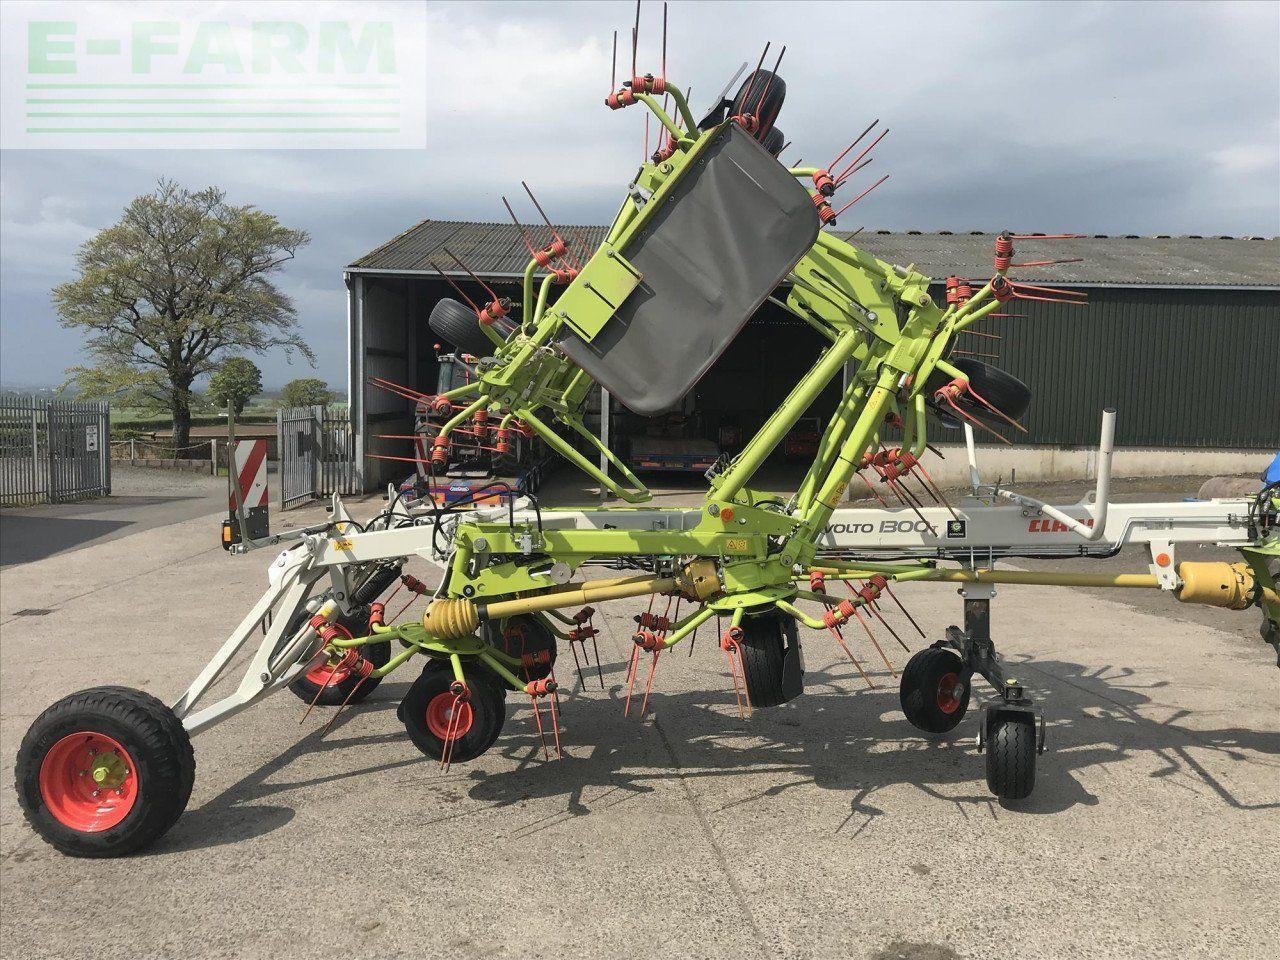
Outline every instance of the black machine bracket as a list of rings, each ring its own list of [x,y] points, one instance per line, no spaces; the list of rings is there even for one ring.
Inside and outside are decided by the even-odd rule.
[[[1008,675],[1005,663],[997,653],[991,636],[990,603],[991,587],[987,586],[982,590],[960,589],[964,599],[964,630],[953,625],[946,628],[945,637],[934,646],[953,648],[965,662],[964,682],[970,684],[975,673],[987,680],[1000,699],[984,705],[984,715],[978,742],[979,750],[983,750],[988,737],[988,729],[996,722],[1018,716],[1031,722],[1037,730],[1037,752],[1043,753],[1045,745],[1045,725],[1043,714],[1017,679]]]

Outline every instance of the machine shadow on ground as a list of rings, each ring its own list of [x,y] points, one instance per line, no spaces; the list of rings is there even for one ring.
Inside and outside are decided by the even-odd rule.
[[[659,673],[644,721],[637,721],[638,697],[624,719],[625,664],[606,664],[608,690],[566,696],[561,731],[565,759],[548,763],[528,705],[509,694],[507,726],[494,749],[511,766],[497,773],[459,765],[442,774],[433,760],[420,756],[355,767],[334,758],[324,776],[287,779],[292,764],[309,756],[375,750],[404,740],[398,722],[390,733],[360,734],[359,727],[373,715],[394,711],[408,684],[385,684],[361,707],[344,712],[327,731],[320,727],[183,818],[155,854],[235,843],[275,831],[296,815],[287,798],[296,791],[410,767],[420,769],[424,786],[466,786],[467,797],[485,806],[425,819],[424,827],[534,800],[564,800],[564,811],[515,829],[527,834],[683,782],[692,803],[707,804],[710,817],[810,784],[849,796],[849,816],[831,825],[832,832],[856,835],[893,809],[872,799],[887,788],[908,785],[954,808],[961,817],[998,818],[1001,814],[1052,815],[1106,801],[1088,791],[1078,773],[1146,753],[1156,762],[1151,779],[1180,778],[1181,786],[1240,810],[1280,810],[1280,795],[1259,799],[1236,796],[1230,784],[1193,754],[1212,754],[1231,761],[1280,767],[1280,736],[1234,727],[1199,729],[1181,725],[1193,712],[1162,706],[1155,698],[1167,681],[1145,681],[1135,670],[1055,661],[1013,660],[1047,714],[1048,751],[1040,759],[1036,792],[1026,801],[1001,804],[984,789],[982,758],[974,748],[982,687],[962,724],[949,736],[926,738],[900,715],[896,682],[885,673],[873,675],[877,688],[844,691],[859,680],[847,663],[806,673],[807,694],[788,704],[739,719],[727,671],[698,671],[714,689],[664,694]],[[721,802],[699,789],[698,782],[737,776],[770,779],[771,786]]]
[[[47,504],[7,510],[0,514],[0,566],[35,562],[66,551],[77,549],[114,534],[122,532],[143,522],[150,508],[165,507],[180,509],[182,505],[204,504],[209,499],[204,496],[145,496],[113,495],[106,498],[69,504]]]

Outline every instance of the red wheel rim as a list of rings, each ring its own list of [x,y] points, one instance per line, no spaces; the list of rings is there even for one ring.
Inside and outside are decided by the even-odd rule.
[[[335,663],[323,662],[311,668],[305,675],[305,679],[319,687],[339,685],[345,681],[352,673],[354,667],[359,659],[359,652],[357,648],[349,648],[342,652],[341,658]],[[333,624],[334,628],[348,639],[353,635],[348,630],[340,624]]]
[[[455,694],[446,691],[438,694],[431,699],[426,708],[425,717],[428,728],[433,735],[443,741],[457,740],[469,731],[474,721],[474,714],[469,702],[458,702],[456,720],[454,714]]]
[[[344,659],[335,665],[321,664],[306,672],[305,679],[319,687],[339,685],[348,678],[351,672]]]
[[[956,694],[958,679],[957,673],[951,672],[944,675],[939,679],[936,696],[936,703],[939,709],[946,714],[953,714],[961,707],[961,701]]]
[[[137,801],[138,781],[134,760],[117,740],[97,732],[81,731],[64,737],[52,746],[43,759],[38,778],[41,795],[46,809],[63,825],[78,832],[93,833],[107,830],[121,823],[129,814]]]

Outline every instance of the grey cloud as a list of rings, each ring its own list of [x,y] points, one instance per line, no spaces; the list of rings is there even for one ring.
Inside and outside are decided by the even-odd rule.
[[[743,59],[754,64],[764,39],[789,44],[783,67],[789,94],[779,124],[793,141],[788,158],[824,163],[875,116],[891,128],[863,184],[888,171],[892,179],[842,218],[842,226],[967,230],[1005,227],[1108,233],[1280,234],[1280,8],[1273,4],[1035,3],[1005,4],[671,3],[670,74],[693,89],[696,108],[703,107]],[[282,282],[297,298],[305,330],[318,351],[320,375],[340,384],[345,371],[343,264],[422,218],[500,219],[499,194],[519,195],[519,179],[529,179],[556,219],[599,223],[611,216],[642,152],[643,126],[635,109],[616,114],[603,109],[610,30],[621,31],[620,75],[628,70],[631,3],[434,3],[429,9],[434,67],[428,147],[421,151],[3,151],[0,304],[0,378],[52,382],[77,358],[77,336],[57,328],[47,291],[72,273],[75,243],[112,221],[126,202],[166,174],[193,186],[214,183],[312,233],[313,243],[288,269]],[[660,4],[646,0],[640,66],[656,70]],[[273,356],[262,363],[272,383],[300,374]],[[510,89],[501,82],[510,74],[535,85]]]

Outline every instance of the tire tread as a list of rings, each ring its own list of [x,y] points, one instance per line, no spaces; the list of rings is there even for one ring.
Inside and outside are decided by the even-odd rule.
[[[47,708],[35,720],[21,742],[15,767],[15,783],[24,817],[37,833],[61,852],[74,856],[99,857],[124,855],[149,845],[171,828],[186,807],[194,784],[195,762],[190,739],[180,720],[164,703],[144,691],[118,686],[103,686],[75,692]],[[85,716],[84,724],[104,721],[130,733],[128,749],[144,754],[149,782],[139,790],[134,810],[117,826],[99,833],[77,833],[60,824],[45,809],[38,783],[40,766],[48,749],[60,738],[76,731],[76,716]]]
[[[784,663],[787,637],[787,628],[782,617],[775,614],[744,618],[742,622],[743,636],[740,646],[743,673],[750,703],[753,708],[766,708],[780,705],[786,701],[783,695],[784,677]],[[794,643],[796,638],[791,634],[790,639]]]
[[[1035,724],[1026,718],[999,719],[994,723],[987,745],[987,782],[991,791],[1003,800],[1019,800],[1028,797],[1034,788],[1037,750]]]

